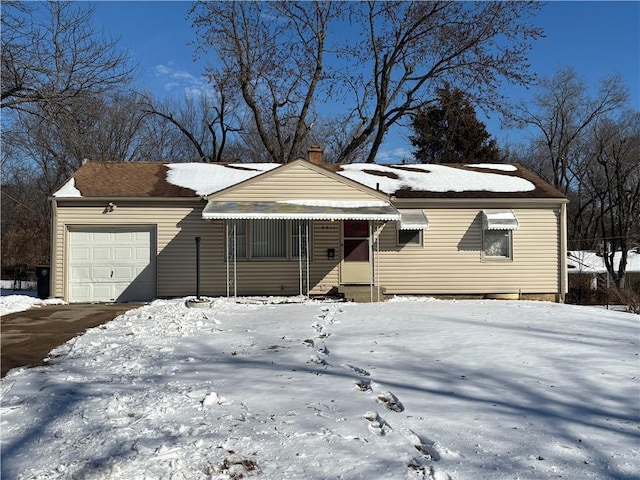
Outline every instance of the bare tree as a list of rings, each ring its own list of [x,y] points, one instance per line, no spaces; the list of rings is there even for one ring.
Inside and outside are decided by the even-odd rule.
[[[421,106],[437,99],[435,90],[446,82],[463,91],[476,105],[495,106],[499,100],[498,89],[504,80],[526,85],[534,79],[528,72],[527,54],[530,42],[542,35],[541,30],[526,23],[541,5],[531,2],[436,2],[367,2],[351,4],[351,19],[359,28],[360,40],[347,46],[344,53],[351,61],[345,72],[355,72],[344,77],[355,105],[356,133],[343,153],[344,157],[372,137],[371,148],[365,162],[373,162],[387,131]]]
[[[303,154],[313,124],[318,120],[318,110],[323,101],[341,105],[341,132],[348,132],[348,138],[340,142],[337,160],[342,162],[360,158],[368,162],[373,162],[388,129],[399,123],[418,107],[433,98],[435,88],[448,81],[466,91],[471,91],[487,105],[496,103],[498,88],[503,80],[524,84],[531,81],[526,60],[529,42],[541,35],[541,30],[526,23],[541,5],[533,2],[316,2],[198,2],[192,9],[192,17],[201,39],[200,53],[214,52],[216,63],[225,67],[234,77],[263,144],[274,162],[287,162]]]
[[[507,125],[522,128],[532,127],[538,149],[544,151],[547,164],[539,170],[550,172],[546,177],[553,185],[564,193],[568,192],[580,167],[582,157],[582,143],[590,128],[599,120],[611,112],[623,108],[628,100],[628,95],[620,77],[616,75],[608,77],[602,80],[598,94],[592,98],[587,92],[585,83],[572,68],[562,68],[551,77],[541,78],[532,102],[521,102],[504,110]]]
[[[326,35],[329,22],[343,7],[337,2],[280,2],[198,2],[193,6],[192,15],[203,42],[200,46],[201,53],[213,49],[223,72],[235,81],[235,87],[242,97],[246,106],[251,113],[255,129],[272,161],[286,163],[300,156],[308,131],[316,92],[323,73]],[[210,68],[209,75],[216,76],[216,69]]]
[[[19,154],[14,146],[3,141],[14,133],[4,131],[2,136],[3,144],[0,150],[2,175],[1,176],[0,226],[1,236],[0,263],[4,275],[12,276],[16,269],[23,269],[40,262],[47,262],[49,253],[49,205],[47,199],[47,188],[42,181],[39,173],[29,158]]]
[[[134,77],[134,69],[130,64],[128,55],[117,48],[117,42],[99,35],[92,27],[93,9],[87,4],[52,1],[44,3],[29,3],[8,1],[2,4],[2,70],[0,107],[37,113],[54,108],[82,94],[101,94],[126,84]]]
[[[34,105],[32,112],[16,111],[12,112],[11,121],[7,122],[2,140],[3,147],[10,147],[15,156],[29,158],[47,186],[46,194],[50,194],[64,182],[82,163],[85,158],[94,161],[132,161],[144,159],[140,156],[144,150],[140,133],[146,118],[137,97],[134,94],[118,94],[108,97],[78,96],[53,111],[41,111]]]
[[[606,267],[617,288],[623,288],[627,262],[627,252],[631,246],[637,246],[640,242],[640,238],[631,236],[640,218],[640,112],[628,112],[618,120],[605,119],[592,127],[589,139],[591,150],[585,171],[598,215],[596,224],[604,244],[604,259]],[[620,259],[617,267],[613,257],[618,255]]]
[[[225,148],[230,140],[231,135],[242,130],[242,119],[238,113],[239,109],[238,101],[229,87],[232,80],[228,74],[221,74],[217,72],[210,72],[210,78],[211,90],[185,96],[183,103],[179,104],[169,101],[157,102],[147,97],[144,111],[162,119],[178,131],[182,139],[183,150],[179,157],[185,160],[207,162],[222,162],[225,158]]]

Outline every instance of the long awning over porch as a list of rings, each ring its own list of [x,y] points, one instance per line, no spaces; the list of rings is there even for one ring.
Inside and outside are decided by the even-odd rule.
[[[218,201],[210,200],[203,210],[202,218],[207,220],[226,219],[259,219],[282,220],[361,220],[384,221],[400,221],[400,212],[389,203],[382,201],[338,201],[316,200],[294,200],[275,202],[254,202],[244,201],[238,202]]]

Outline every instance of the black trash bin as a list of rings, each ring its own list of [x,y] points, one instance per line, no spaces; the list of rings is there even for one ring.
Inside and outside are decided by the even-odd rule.
[[[50,265],[36,265],[35,270],[36,275],[37,279],[37,296],[41,299],[45,299],[49,297],[50,293]]]

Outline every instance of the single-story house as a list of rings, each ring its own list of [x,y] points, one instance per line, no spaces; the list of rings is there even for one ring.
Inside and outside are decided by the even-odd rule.
[[[52,198],[51,295],[70,302],[135,301],[194,295],[196,290],[196,243],[199,247],[200,294],[208,296],[241,295],[323,295],[340,291],[349,298],[381,300],[390,295],[428,295],[448,297],[528,298],[562,301],[567,289],[566,197],[519,164],[433,165],[323,164],[321,147],[311,147],[308,158],[285,164],[228,164],[124,162],[86,162]]]
[[[600,287],[613,286],[612,282],[606,268],[605,261],[602,253],[597,251],[583,250],[578,251],[569,251],[567,262],[569,285],[569,289],[586,290],[596,290]],[[635,291],[640,291],[640,250],[636,248],[627,251],[627,260],[625,272],[625,286]],[[621,256],[621,252],[617,251],[614,255],[613,265],[617,272]]]

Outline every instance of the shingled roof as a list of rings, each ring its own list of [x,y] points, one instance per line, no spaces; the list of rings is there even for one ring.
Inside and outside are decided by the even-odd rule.
[[[445,164],[387,165],[365,164],[338,166],[334,171],[349,177],[345,169],[357,168],[359,176],[351,178],[374,188],[386,178],[397,179],[392,192],[386,191],[397,198],[554,198],[562,199],[566,198],[561,192],[519,164]],[[473,175],[480,174],[476,177],[472,176],[466,179],[466,186],[462,188],[453,182],[461,180],[465,172]],[[476,180],[489,180],[490,186],[478,184],[475,188],[468,185]],[[509,188],[518,179],[520,184],[528,182],[529,188]],[[413,182],[402,183],[402,179],[413,173]],[[448,172],[443,176],[442,169]],[[369,178],[361,174],[367,174]],[[451,181],[450,185],[445,183]]]
[[[170,184],[166,179],[168,171],[166,164],[157,162],[87,162],[78,169],[73,176],[75,187],[83,197],[193,197],[197,195],[193,190]]]
[[[398,165],[353,164],[349,165],[326,165],[327,169],[368,186],[399,198],[565,198],[562,193],[520,165],[464,165],[460,164],[438,165]],[[157,162],[86,162],[73,176],[70,183],[77,191],[76,195],[58,194],[53,195],[60,197],[72,196],[91,197],[140,197],[144,198],[161,197],[197,197],[202,195],[202,184],[209,170],[215,177],[218,191],[221,177],[231,186],[246,178],[257,176],[278,166],[273,164],[168,164]],[[193,165],[193,182],[169,182],[168,175],[178,165],[187,170]],[[454,183],[465,176],[465,187],[460,187]],[[510,185],[526,185],[526,187],[510,188]],[[475,189],[474,179],[482,180]],[[238,172],[245,172],[244,176],[238,179]]]

